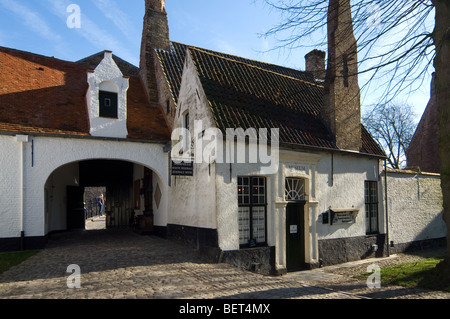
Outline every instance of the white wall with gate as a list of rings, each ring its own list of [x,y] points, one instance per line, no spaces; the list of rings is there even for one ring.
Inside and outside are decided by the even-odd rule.
[[[28,136],[0,135],[0,149],[5,151],[0,152],[0,160],[2,164],[0,176],[3,183],[0,189],[0,200],[2,204],[0,211],[0,217],[2,221],[0,225],[0,238],[18,238],[24,232],[25,237],[44,237],[53,226],[46,215],[45,199],[47,195],[45,189],[45,185],[53,172],[67,165],[71,176],[63,174],[64,183],[76,185],[76,173],[73,169],[69,169],[70,164],[85,160],[100,159],[123,160],[150,168],[159,179],[159,187],[163,197],[168,195],[168,154],[164,152],[164,144],[134,142],[117,139],[52,137],[48,136]],[[155,224],[166,226],[168,199],[162,198],[160,209],[161,213],[155,216]]]

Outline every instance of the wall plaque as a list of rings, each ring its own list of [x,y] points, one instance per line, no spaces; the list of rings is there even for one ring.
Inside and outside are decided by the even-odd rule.
[[[331,225],[336,224],[352,224],[356,222],[356,216],[358,212],[358,210],[352,209],[331,209],[330,212],[330,223]]]
[[[171,172],[172,176],[193,176],[193,162],[176,161],[172,161]]]

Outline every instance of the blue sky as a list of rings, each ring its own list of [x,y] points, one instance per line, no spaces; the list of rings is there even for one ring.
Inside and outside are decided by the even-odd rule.
[[[144,10],[144,0],[0,0],[0,45],[66,60],[75,61],[104,50],[111,50],[117,55],[135,65],[139,66],[139,58]],[[279,14],[268,7],[260,0],[166,0],[171,40],[261,61],[277,64],[304,70],[304,56],[310,49],[283,50],[266,52],[278,44],[275,38],[266,39],[260,36],[281,20]],[[419,119],[429,99],[429,79],[422,88],[412,96],[402,96],[400,99],[414,106]],[[66,10],[72,4],[77,4],[81,11],[81,28],[71,28],[67,27],[67,18],[72,14]],[[370,104],[378,99],[376,91],[364,95],[362,105]],[[360,85],[364,84],[364,78],[360,78]]]

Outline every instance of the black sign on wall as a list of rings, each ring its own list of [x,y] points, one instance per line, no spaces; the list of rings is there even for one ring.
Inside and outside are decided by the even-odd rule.
[[[193,176],[193,162],[176,161],[172,161],[172,163],[171,172],[173,176]]]

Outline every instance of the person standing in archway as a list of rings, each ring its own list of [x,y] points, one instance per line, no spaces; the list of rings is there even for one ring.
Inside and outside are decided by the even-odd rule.
[[[99,209],[99,215],[102,216],[103,209],[105,201],[104,199],[104,195],[102,194],[101,193],[98,199]]]

